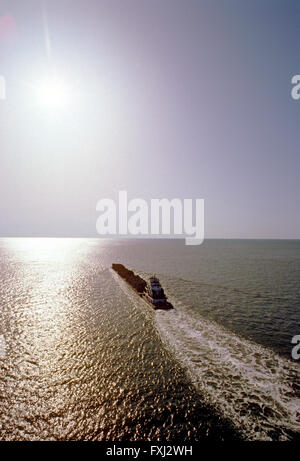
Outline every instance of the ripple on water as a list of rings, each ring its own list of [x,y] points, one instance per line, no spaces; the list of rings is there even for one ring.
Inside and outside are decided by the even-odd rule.
[[[18,299],[16,304],[5,303],[3,315],[7,331],[8,350],[4,361],[0,361],[0,395],[2,400],[0,433],[1,439],[12,440],[159,440],[166,439],[197,440],[203,438],[221,439],[239,437],[229,421],[220,418],[210,406],[204,403],[172,356],[164,347],[154,325],[154,314],[136,295],[120,285],[108,270],[89,271],[86,267],[50,264],[39,264],[37,279],[34,283],[36,266],[32,270],[20,268],[19,280],[23,288],[17,287]],[[14,284],[9,290],[9,296],[13,296]]]

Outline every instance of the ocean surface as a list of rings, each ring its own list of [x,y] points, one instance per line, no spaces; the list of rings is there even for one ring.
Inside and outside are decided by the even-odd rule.
[[[0,440],[179,440],[183,441],[243,439],[254,440],[283,440],[300,439],[300,362],[291,359],[292,337],[300,334],[300,241],[208,240],[201,246],[185,246],[182,240],[48,239],[0,239]],[[159,277],[169,299],[175,307],[174,311],[154,311],[141,299],[110,268],[113,261],[123,263],[146,279],[154,273]]]

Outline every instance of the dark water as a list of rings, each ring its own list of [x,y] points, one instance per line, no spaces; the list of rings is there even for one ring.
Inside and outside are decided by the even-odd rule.
[[[8,440],[185,440],[246,438],[251,439],[296,439],[300,432],[299,363],[291,360],[291,338],[300,332],[300,241],[208,241],[198,247],[186,247],[182,241],[67,239],[1,239],[0,244],[0,438]],[[175,309],[171,312],[155,312],[110,270],[111,262],[122,262],[146,278],[154,272],[158,275]]]

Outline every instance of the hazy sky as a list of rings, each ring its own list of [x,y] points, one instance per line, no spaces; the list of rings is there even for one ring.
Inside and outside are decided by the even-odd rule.
[[[117,191],[126,189],[131,198],[205,198],[206,237],[245,238],[300,238],[300,174],[299,137],[300,103],[290,97],[292,75],[300,73],[300,1],[288,0],[52,0],[43,2],[39,0],[0,1],[0,73],[7,80],[7,99],[0,102],[0,236],[96,236],[96,202],[103,197],[116,197]],[[68,90],[69,104],[55,112],[36,104],[36,90],[41,81],[54,72]]]

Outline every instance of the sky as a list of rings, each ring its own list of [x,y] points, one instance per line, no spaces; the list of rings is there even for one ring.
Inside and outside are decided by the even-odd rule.
[[[300,189],[299,128],[300,102],[291,98],[291,77],[300,73],[300,2],[296,0],[71,0],[0,0],[0,73],[6,80],[6,100],[0,100],[0,236],[27,236],[96,237],[97,201],[103,198],[117,198],[118,191],[127,190],[129,198],[200,198],[205,200],[205,238],[300,238]],[[49,77],[63,83],[65,103],[57,106],[38,101],[37,92]]]

